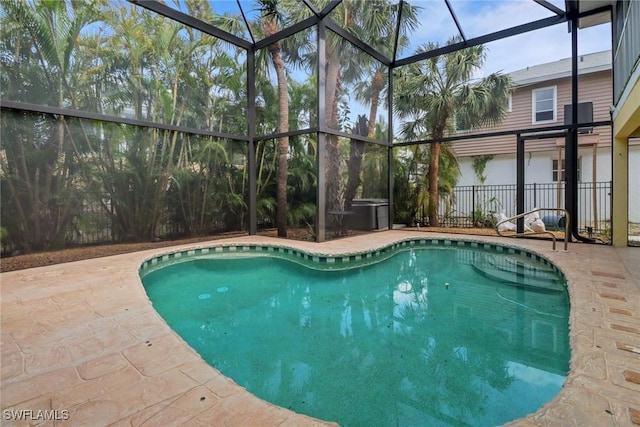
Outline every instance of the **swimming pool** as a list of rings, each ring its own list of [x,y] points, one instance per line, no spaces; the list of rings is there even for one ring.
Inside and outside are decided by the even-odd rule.
[[[347,425],[497,425],[533,412],[558,392],[568,370],[568,300],[563,277],[552,265],[536,255],[509,247],[443,240],[404,241],[375,252],[326,258],[286,248],[262,246],[237,246],[206,248],[164,255],[147,261],[141,271],[145,288],[157,311],[207,362],[261,398],[301,413]]]

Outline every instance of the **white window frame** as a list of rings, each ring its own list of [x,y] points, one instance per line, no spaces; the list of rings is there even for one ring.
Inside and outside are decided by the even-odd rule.
[[[507,107],[506,111],[508,112],[512,112],[512,95],[511,91],[508,95],[507,103]]]
[[[557,122],[557,86],[551,86],[549,87],[538,88],[532,90],[532,124],[548,123]],[[536,120],[536,115],[537,111],[536,109],[537,97],[537,93],[551,89],[553,92],[553,118],[548,120]],[[548,111],[547,109],[542,111]]]
[[[561,177],[561,181],[565,181],[565,177],[566,169],[565,171],[566,161],[564,157],[560,163],[557,158],[552,158],[551,168],[552,170],[552,177],[551,175],[552,182],[557,182],[557,176],[560,175]],[[578,182],[582,182],[581,178],[582,170],[582,156],[579,155],[577,165],[578,163],[577,172]],[[554,164],[560,168],[560,171],[558,168],[554,168]],[[556,179],[554,179],[554,174],[556,175]]]

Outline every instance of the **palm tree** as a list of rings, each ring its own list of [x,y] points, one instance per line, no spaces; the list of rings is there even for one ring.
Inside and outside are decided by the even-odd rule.
[[[107,67],[104,97],[110,113],[132,112],[134,118],[178,125],[183,124],[186,108],[186,97],[178,83],[191,71],[192,63],[189,57],[195,44],[179,36],[180,26],[138,8],[118,8],[107,16],[107,23],[114,29],[114,35],[108,38],[105,44],[112,53],[105,58]],[[157,228],[164,210],[166,192],[183,139],[178,132],[134,127],[120,127],[106,126],[105,156],[102,177],[105,189],[109,192],[114,213],[113,217],[119,236],[128,239],[145,239],[155,237]]]
[[[388,176],[388,150],[386,146],[376,144],[368,146],[362,162],[362,191],[361,196],[364,198],[387,199],[389,195]],[[388,134],[388,127],[385,123],[382,127],[378,124],[374,130],[377,136],[376,139],[383,140],[386,138],[385,134]]]
[[[21,238],[20,245],[26,248],[44,248],[58,246],[64,243],[66,229],[80,205],[83,195],[77,183],[79,155],[69,144],[69,123],[62,115],[53,120],[37,114],[15,114],[3,111],[3,143],[5,154],[0,163],[11,198],[10,204],[17,217],[10,220],[15,224],[12,235]],[[73,78],[84,65],[77,57],[83,29],[100,18],[92,5],[62,2],[39,2],[31,5],[19,0],[2,2],[0,12],[2,33],[0,43],[2,62],[2,98],[60,107],[77,106],[77,94],[83,90]],[[30,121],[33,126],[23,126]]]
[[[395,4],[378,0],[374,7],[363,9],[359,15],[351,18],[360,21],[351,31],[378,51],[391,58],[390,45],[395,36],[397,20],[401,18],[398,37],[398,52],[402,52],[409,44],[407,33],[416,29],[418,25],[418,12],[420,8],[407,3],[403,5],[402,14],[399,18],[399,3]],[[387,78],[388,68],[378,61],[366,55],[362,55],[358,58],[360,62],[360,67],[366,70],[367,77],[355,85],[355,98],[369,107],[367,136],[374,137],[377,123],[379,103],[386,101]]]
[[[333,129],[343,130],[339,107],[345,100],[345,95],[357,81],[370,80],[369,84],[359,85],[357,98],[363,100],[370,106],[366,127],[358,126],[360,136],[373,136],[376,125],[377,111],[383,97],[387,82],[386,75],[388,69],[334,33],[328,32],[326,51],[325,113],[326,123],[321,124]],[[390,55],[390,39],[395,34],[398,11],[398,4],[385,0],[377,0],[374,7],[363,8],[361,3],[351,0],[344,0],[331,14],[331,18],[361,38],[365,36],[371,46]],[[288,100],[284,82],[287,77],[282,57],[286,56],[290,63],[312,69],[317,58],[314,53],[306,54],[309,50],[304,47],[311,42],[307,32],[300,32],[281,42],[272,44],[268,48],[278,79],[280,114],[286,113],[287,109],[284,103]],[[326,171],[326,211],[339,209],[342,200],[350,199],[343,192],[345,188],[357,189],[360,183],[359,170],[348,175],[349,184],[342,182],[342,159],[339,144],[339,138],[333,135],[326,135],[327,168],[337,168],[337,170]],[[299,2],[290,1],[256,0],[262,15],[261,25],[253,25],[251,29],[262,31],[266,37],[308,16],[309,10]],[[416,9],[404,4],[399,44],[401,48],[407,43],[406,32],[417,24]],[[286,155],[279,154],[278,165],[278,211],[283,211],[287,206],[281,190],[285,177]],[[229,31],[236,32],[242,27],[241,22],[225,15],[215,22]],[[360,164],[364,147],[354,146],[353,154],[348,162],[350,171]],[[286,139],[280,138],[278,142],[278,152],[284,153]],[[315,4],[319,10],[329,4],[329,0],[318,0]],[[278,132],[288,131],[281,117],[278,121]],[[281,225],[277,226],[281,236]],[[282,220],[279,213],[278,224]]]
[[[129,109],[135,118],[176,125],[197,126],[222,132],[241,133],[246,129],[246,113],[238,99],[246,98],[245,75],[237,55],[218,39],[181,26],[138,8],[114,8],[107,21],[114,33],[104,42],[109,52],[103,56],[105,70],[101,80],[104,104],[110,114],[121,114]],[[224,188],[230,199],[225,212],[214,206],[220,193],[209,195],[214,174],[208,167],[214,161],[209,148],[220,144],[203,138],[190,138],[181,132],[148,130],[144,132],[131,128],[124,128],[130,133],[125,135],[120,128],[109,126],[104,145],[104,156],[95,160],[101,167],[101,174],[106,191],[111,195],[115,220],[122,235],[138,238],[152,238],[165,211],[167,188],[179,185],[179,180],[184,180],[183,191],[193,174],[189,170],[180,172],[180,168],[192,169],[204,185],[196,205],[179,207],[179,211],[188,212],[198,207],[198,226],[184,228],[204,232],[212,221],[203,221],[213,212],[221,212],[219,217],[231,217],[230,212],[242,221],[243,196],[233,184]],[[203,19],[212,14],[207,4],[189,4]],[[220,159],[233,160],[233,151],[215,155]],[[236,169],[225,168],[229,176],[235,176]],[[231,148],[231,144],[221,144],[221,148]]]
[[[391,43],[394,39],[398,19],[401,19],[398,46],[400,51],[408,45],[407,31],[417,28],[417,9],[405,3],[402,16],[399,16],[399,4],[393,4],[383,0],[379,0],[370,8],[358,8],[358,14],[355,7],[345,7],[346,21],[350,23],[350,31],[361,39],[366,41],[374,48],[387,56],[391,56]],[[353,134],[372,138],[376,137],[378,110],[380,103],[385,101],[389,68],[368,55],[357,54],[358,68],[364,70],[363,76],[355,85],[355,99],[369,106],[368,118],[360,115],[353,130]],[[345,191],[345,210],[349,210],[358,188],[362,185],[361,168],[363,160],[371,150],[376,151],[376,148],[356,139],[352,139],[348,164],[348,180]]]
[[[266,49],[276,74],[277,82],[277,95],[278,111],[276,133],[284,133],[289,131],[289,98],[287,70],[284,57],[288,54],[284,41],[279,40],[269,45]],[[289,10],[293,8],[300,9],[300,5],[291,1],[263,0],[255,0],[257,8],[260,12],[259,22],[253,22],[249,23],[251,29],[263,38],[276,34],[285,26],[291,23],[283,17],[290,15]],[[287,185],[289,150],[289,137],[285,136],[277,139],[276,200],[276,224],[279,237],[287,237],[288,204],[287,199]],[[221,28],[235,34],[239,34],[244,28],[244,23],[239,17],[226,14],[216,16],[210,21]],[[256,60],[256,69],[252,71],[256,74],[256,84],[266,89],[261,83],[271,83],[258,81],[264,73],[259,73],[258,70],[267,70],[266,56],[258,52]],[[259,208],[271,212],[274,202],[267,197],[258,201]],[[258,183],[258,196],[261,192],[259,187],[267,188]],[[280,13],[284,9],[288,13]],[[267,153],[263,148],[262,153]]]
[[[429,138],[435,141],[430,144],[429,153],[428,186],[429,195],[428,206],[429,226],[438,226],[439,174],[441,142],[437,142],[453,130],[456,122],[464,124],[463,128],[470,129],[499,123],[505,115],[508,95],[511,86],[510,77],[495,73],[476,81],[472,80],[473,73],[482,66],[486,55],[485,46],[479,45],[409,65],[398,72],[396,98],[394,103],[395,111],[400,117],[408,119],[403,125],[403,135],[410,140]],[[438,48],[437,44],[430,43],[418,49],[416,53],[422,53]],[[447,44],[460,43],[459,37],[453,37]]]
[[[289,138],[285,136],[278,139],[277,197],[276,195],[277,205],[276,223],[279,237],[287,237],[287,189]],[[278,94],[278,122],[277,133],[289,132],[289,96],[286,69],[281,52],[281,41],[276,41],[267,47],[277,76]],[[277,0],[260,0],[262,16],[261,22],[265,37],[271,36],[281,31],[278,22]]]
[[[381,103],[387,83],[388,68],[332,32],[328,30],[325,57],[325,123],[321,124],[333,129],[346,131],[352,130],[353,135],[374,137],[375,132],[378,108]],[[343,0],[330,14],[332,20],[380,52],[390,57],[393,38],[395,34],[399,8],[397,3],[384,0],[375,0],[363,8],[361,2],[350,0]],[[329,134],[326,137],[326,184],[325,188],[326,200],[326,211],[347,209],[361,184],[361,166],[366,144],[356,138],[350,140],[348,154],[341,153],[341,141],[337,136]],[[341,114],[341,107],[348,104],[348,94],[353,91],[356,98],[369,106],[369,116],[358,117],[351,130],[351,123],[347,126]],[[400,30],[400,48],[406,41],[405,33],[417,24],[415,8],[404,7]],[[330,1],[324,0],[317,3],[318,8],[326,6]],[[348,173],[344,173],[344,155],[348,156],[346,163]]]

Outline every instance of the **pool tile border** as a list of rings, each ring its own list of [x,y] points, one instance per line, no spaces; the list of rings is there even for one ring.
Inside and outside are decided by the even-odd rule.
[[[491,243],[467,239],[423,238],[408,238],[387,245],[374,250],[333,255],[316,253],[278,244],[270,245],[221,244],[159,254],[145,260],[140,264],[139,273],[141,278],[153,271],[169,264],[168,261],[181,262],[200,256],[207,256],[211,254],[224,254],[228,253],[247,254],[264,254],[287,255],[293,257],[293,261],[298,259],[308,262],[327,265],[331,264],[337,268],[348,268],[349,263],[366,261],[379,262],[381,256],[392,255],[399,250],[415,247],[454,247],[483,250],[499,254],[507,254],[525,257],[541,263],[555,272],[563,274],[562,270],[546,257],[531,250],[511,245]]]

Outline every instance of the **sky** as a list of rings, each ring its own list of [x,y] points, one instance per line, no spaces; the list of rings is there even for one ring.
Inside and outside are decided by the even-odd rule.
[[[570,57],[571,53],[571,37],[568,31],[568,25],[565,23],[486,44],[488,52],[484,68],[477,73],[475,77],[482,77],[493,72],[501,71],[507,73],[531,66]],[[467,39],[476,37],[536,20],[555,16],[553,12],[531,0],[449,0]],[[444,0],[408,0],[410,4],[420,8],[418,30],[410,35],[411,45],[401,57],[411,56],[417,47],[429,41],[444,44],[452,36],[457,34],[456,26]],[[611,49],[610,23],[579,31],[578,49],[580,54],[592,53]],[[208,0],[217,13],[229,12],[235,14],[240,13],[235,0]],[[239,0],[245,13],[250,20],[258,15],[256,0]],[[562,10],[565,6],[565,0],[546,0]],[[179,5],[185,0],[168,0]],[[370,0],[360,0],[363,6]]]
[[[508,73],[531,66],[571,57],[571,38],[567,23],[560,24],[485,44],[487,54],[484,66],[475,73],[474,78],[481,78],[495,72]],[[553,12],[531,0],[449,0],[466,38],[470,39],[540,19],[556,16]],[[419,28],[409,35],[410,45],[398,58],[404,58],[412,55],[419,46],[428,42],[435,42],[443,45],[453,36],[458,34],[456,26],[444,0],[408,0],[411,4],[420,8],[418,18]],[[611,49],[611,27],[609,23],[578,31],[578,54],[598,52]],[[208,0],[217,13],[229,12],[235,14],[239,13],[237,0]],[[256,0],[239,0],[249,21],[257,15]],[[368,108],[351,99],[353,117],[360,112],[368,112]],[[184,9],[184,0],[166,0],[172,6],[180,9]],[[297,70],[292,70],[295,80],[306,80],[307,74]],[[564,9],[564,0],[547,0],[558,8]],[[371,0],[360,0],[363,8]]]
[[[564,23],[489,43],[485,45],[488,50],[485,66],[475,77],[482,77],[493,72],[501,71],[507,73],[531,66],[570,57],[571,53],[571,38],[567,24]],[[472,38],[536,20],[554,16],[552,12],[531,0],[451,0],[452,7],[467,39]],[[419,45],[430,40],[435,40],[442,44],[456,31],[455,24],[443,1],[421,0],[412,2],[422,7],[419,19],[421,26],[412,39],[414,45]],[[603,24],[578,31],[578,53],[583,54],[597,52],[611,49],[611,24]],[[564,0],[551,0],[550,2],[560,8],[564,9]]]

